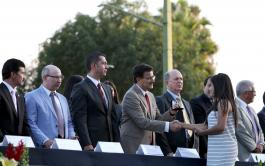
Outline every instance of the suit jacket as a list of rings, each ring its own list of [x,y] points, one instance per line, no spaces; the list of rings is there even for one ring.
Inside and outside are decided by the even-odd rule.
[[[25,136],[29,135],[29,130],[28,125],[26,120],[25,105],[24,99],[23,95],[17,95],[17,113],[10,93],[8,89],[4,83],[1,83],[0,86],[0,142],[2,142],[4,135],[21,135]]]
[[[257,115],[253,109],[251,109],[255,118],[256,122],[258,122],[257,124],[259,131],[260,131],[257,140],[258,138],[258,142],[256,144],[256,136],[252,128],[252,123],[251,119],[249,115],[240,104],[239,100],[237,98],[236,100],[238,115],[238,125],[236,129],[236,135],[238,143],[238,155],[239,161],[245,161],[249,158],[250,154],[256,148],[257,144],[264,144],[264,138],[261,127],[260,128],[259,121]]]
[[[81,146],[83,147],[87,145],[93,145],[94,148],[98,141],[106,141],[108,142],[119,141],[119,136],[118,127],[112,123],[116,117],[116,113],[114,109],[114,102],[112,98],[110,86],[103,84],[102,83],[102,87],[105,93],[106,97],[108,101],[108,106],[104,105],[98,90],[94,83],[87,77],[82,81],[75,86],[71,94],[71,110],[76,131],[80,139]]]
[[[154,95],[152,93],[147,91],[148,96],[150,101],[151,112],[147,111],[148,109],[147,103],[145,97],[140,89],[137,85],[133,85],[126,93],[123,99],[122,103],[123,113],[122,111],[121,134],[121,144],[125,153],[135,154],[136,151],[140,144],[150,144],[152,140],[152,131],[159,132],[164,132],[165,128],[165,124],[164,120],[172,121],[175,117],[170,116],[169,112],[165,112],[162,116],[158,109],[156,104]]]
[[[212,102],[211,102],[209,97],[207,97],[204,93],[199,96],[195,97],[190,100],[190,103],[194,117],[195,123],[203,123],[207,121],[207,119],[208,115],[211,110],[210,109],[212,106]],[[199,153],[201,157],[201,158],[205,158],[205,154],[207,153],[207,147],[208,137],[206,136],[199,136]]]
[[[260,125],[262,129],[263,135],[265,132],[265,107],[263,107],[261,111],[257,114],[258,116]]]
[[[33,140],[37,147],[41,147],[45,141],[49,139],[53,140],[54,138],[58,138],[59,133],[58,132],[58,123],[57,116],[55,111],[50,97],[46,92],[42,84],[39,88],[34,90],[30,92],[25,95],[26,103],[27,117],[29,125],[31,129],[32,135]],[[73,127],[72,121],[70,115],[69,107],[67,101],[67,100],[64,96],[57,92],[56,93],[56,94],[59,99],[61,106],[64,120],[65,128],[65,138],[69,139],[75,136],[75,133]]]
[[[198,150],[199,146],[199,140],[198,136],[194,135],[188,140],[187,141],[185,129],[181,129],[180,131],[175,132],[171,132],[163,134],[157,134],[157,142],[160,146],[165,156],[169,153],[175,153],[177,147],[194,148]],[[160,113],[163,113],[171,107],[171,104],[173,99],[172,95],[168,92],[167,92],[163,94],[163,95],[156,98],[157,105],[160,111]],[[186,100],[182,99],[182,101],[189,117],[191,124],[195,123],[193,115],[190,104]],[[183,114],[179,111],[176,115],[176,120],[179,120],[180,122],[184,122]]]

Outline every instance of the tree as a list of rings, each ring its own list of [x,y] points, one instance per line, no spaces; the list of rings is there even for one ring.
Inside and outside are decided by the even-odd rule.
[[[60,30],[56,32],[52,38],[44,42],[43,49],[39,55],[39,65],[37,68],[38,77],[33,84],[39,84],[41,70],[45,64],[53,64],[58,66],[62,71],[66,78],[73,74],[85,74],[84,60],[86,55],[93,50],[100,50],[107,54],[107,61],[116,67],[110,70],[106,79],[111,79],[117,86],[122,96],[133,82],[132,71],[133,66],[140,63],[147,63],[153,66],[157,76],[154,92],[157,96],[161,94],[162,86],[162,29],[152,24],[146,23],[122,12],[114,10],[104,6],[95,18],[80,14],[76,16],[74,21],[70,21]],[[202,83],[205,77],[214,73],[214,67],[212,61],[212,55],[216,52],[217,48],[215,44],[210,37],[210,31],[205,27],[211,23],[204,18],[199,18],[199,8],[195,6],[190,6],[184,1],[180,1],[176,4],[173,4],[173,44],[174,51],[173,55],[174,61],[174,67],[178,68],[183,74],[185,83],[183,95],[187,98],[194,96],[200,92]],[[142,0],[131,2],[124,0],[113,0],[108,3],[120,7],[125,10],[135,12],[142,16],[162,22],[162,13],[158,16],[152,16],[147,10],[145,2]]]

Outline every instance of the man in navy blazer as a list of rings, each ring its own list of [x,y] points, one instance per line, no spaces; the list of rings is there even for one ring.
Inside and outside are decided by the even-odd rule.
[[[167,86],[167,90],[166,91],[162,96],[158,96],[156,99],[157,105],[161,114],[162,114],[172,106],[172,101],[178,101],[180,105],[182,105],[183,110],[178,111],[175,116],[176,120],[187,123],[194,124],[194,118],[192,110],[190,105],[188,101],[184,100],[181,96],[181,92],[183,88],[183,79],[182,75],[180,71],[176,69],[174,69],[169,71],[164,74],[164,80]],[[157,143],[161,148],[162,152],[163,150],[164,155],[171,156],[175,153],[177,148],[179,147],[190,148],[194,148],[198,149],[199,143],[199,137],[192,132],[184,129],[182,129],[176,132],[162,133],[163,134],[157,133]]]
[[[42,77],[42,84],[39,88],[27,93],[25,97],[26,101],[26,107],[28,118],[28,122],[32,132],[32,136],[33,140],[37,147],[50,148],[55,138],[59,138],[74,139],[75,135],[70,115],[68,104],[66,98],[62,95],[55,91],[60,87],[63,77],[63,76],[59,68],[53,65],[48,65],[43,68],[41,75]]]
[[[3,81],[0,85],[0,142],[2,141],[5,135],[29,135],[29,130],[28,126],[26,122],[25,107],[24,96],[17,93],[16,92],[16,87],[21,85],[22,84],[24,80],[25,70],[25,64],[21,61],[17,59],[8,59],[4,64],[2,70],[2,75]],[[14,96],[12,97],[13,92]]]
[[[190,103],[194,117],[195,122],[196,124],[205,123],[207,122],[207,119],[208,115],[211,111],[212,104],[211,100],[209,96],[209,87],[213,85],[210,82],[210,78],[212,77],[208,77],[204,80],[203,93],[200,95],[195,97],[190,100]],[[206,135],[202,136],[199,136],[199,153],[201,158],[206,158],[207,152],[207,148],[208,136],[204,136]]]

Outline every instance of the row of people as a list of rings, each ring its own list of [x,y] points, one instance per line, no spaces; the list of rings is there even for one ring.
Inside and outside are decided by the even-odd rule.
[[[153,87],[155,80],[152,67],[146,64],[142,64],[135,66],[133,70],[134,84],[127,92],[124,97],[122,103],[122,115],[121,122],[119,122],[120,111],[116,112],[114,99],[112,94],[112,90],[108,85],[99,82],[106,75],[108,68],[107,62],[104,54],[100,52],[93,52],[86,58],[87,76],[75,85],[72,91],[66,93],[67,99],[62,95],[55,91],[60,87],[63,77],[59,68],[53,65],[48,65],[43,68],[42,73],[42,85],[37,89],[26,94],[26,108],[24,105],[23,96],[19,96],[13,95],[17,86],[22,84],[24,77],[25,67],[24,63],[16,59],[10,59],[4,64],[2,72],[3,78],[3,82],[0,89],[1,95],[0,101],[1,107],[1,121],[0,140],[5,134],[18,135],[31,135],[37,146],[49,148],[53,142],[53,138],[63,138],[76,139],[78,134],[80,143],[84,150],[93,150],[98,141],[120,141],[125,152],[128,153],[134,153],[140,144],[153,144],[158,143],[161,147],[165,155],[170,155],[175,152],[177,147],[193,147],[199,149],[202,157],[206,155],[206,136],[200,136],[200,143],[197,135],[205,135],[212,134],[210,129],[221,123],[223,127],[227,127],[226,123],[231,125],[234,120],[239,150],[239,159],[244,160],[252,151],[260,153],[263,149],[263,145],[264,141],[262,131],[256,115],[252,109],[250,114],[246,105],[252,102],[255,95],[254,85],[249,81],[242,81],[237,86],[237,107],[236,112],[232,101],[233,93],[231,82],[228,76],[224,74],[220,74],[209,78],[205,82],[204,94],[197,98],[192,99],[190,103],[183,99],[180,94],[183,86],[183,78],[181,74],[178,70],[173,70],[166,73],[164,79],[168,89],[164,95],[155,98],[150,91]],[[207,122],[206,117],[214,112],[215,114],[209,122],[209,126],[204,133],[202,128],[190,124]],[[178,111],[172,108],[172,100],[178,100],[182,106],[182,110]],[[229,126],[232,129],[227,132],[233,135],[234,132],[233,127]],[[231,119],[229,112],[232,112],[234,119]],[[225,128],[216,133],[222,133]],[[213,117],[227,117],[214,119]],[[68,100],[70,104],[70,111],[68,105]],[[219,114],[223,116],[215,116]]]

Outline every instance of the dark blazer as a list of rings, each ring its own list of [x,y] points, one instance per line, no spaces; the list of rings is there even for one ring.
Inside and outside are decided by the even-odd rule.
[[[22,95],[17,95],[17,112],[19,113],[16,113],[15,107],[13,103],[11,95],[8,89],[4,83],[1,83],[0,86],[0,143],[3,139],[4,135],[19,135],[28,136],[29,134],[29,128],[27,123],[26,122],[26,118],[25,105],[24,96]]]
[[[165,156],[169,153],[175,153],[177,148],[177,147],[196,148],[198,149],[199,144],[199,140],[197,136],[193,134],[193,136],[188,141],[186,138],[186,134],[185,129],[181,129],[181,130],[177,132],[161,133],[163,134],[157,133],[156,134],[156,139],[157,143],[161,148]],[[170,94],[171,93],[165,92],[162,96],[158,96],[156,99],[157,105],[159,109],[161,114],[162,114],[170,108],[173,98]],[[185,109],[187,112],[191,123],[194,123],[194,119],[190,104],[186,100],[182,99]],[[184,122],[183,114],[179,111],[176,115],[176,120],[179,120],[180,122]]]
[[[94,148],[98,141],[119,141],[119,136],[117,127],[113,127],[113,122],[112,124],[113,119],[117,118],[114,108],[114,103],[109,86],[102,84],[102,88],[103,88],[107,98],[108,102],[108,106],[105,106],[102,101],[100,95],[96,86],[87,76],[84,80],[74,86],[74,88],[71,94],[71,99],[70,105],[73,121],[77,134],[79,137],[81,146],[83,147],[87,145],[93,145]]]
[[[208,97],[207,97],[204,93],[199,96],[192,98],[190,102],[191,107],[193,112],[195,123],[203,123],[207,121],[208,114],[209,114],[211,110],[209,109],[212,107],[212,103]],[[202,158],[205,158],[205,154],[207,153],[207,147],[208,137],[206,136],[200,136],[199,139],[199,153]]]
[[[264,106],[261,111],[257,114],[258,116],[259,122],[262,129],[263,135],[265,132],[265,106]],[[263,154],[265,151],[264,149]]]

